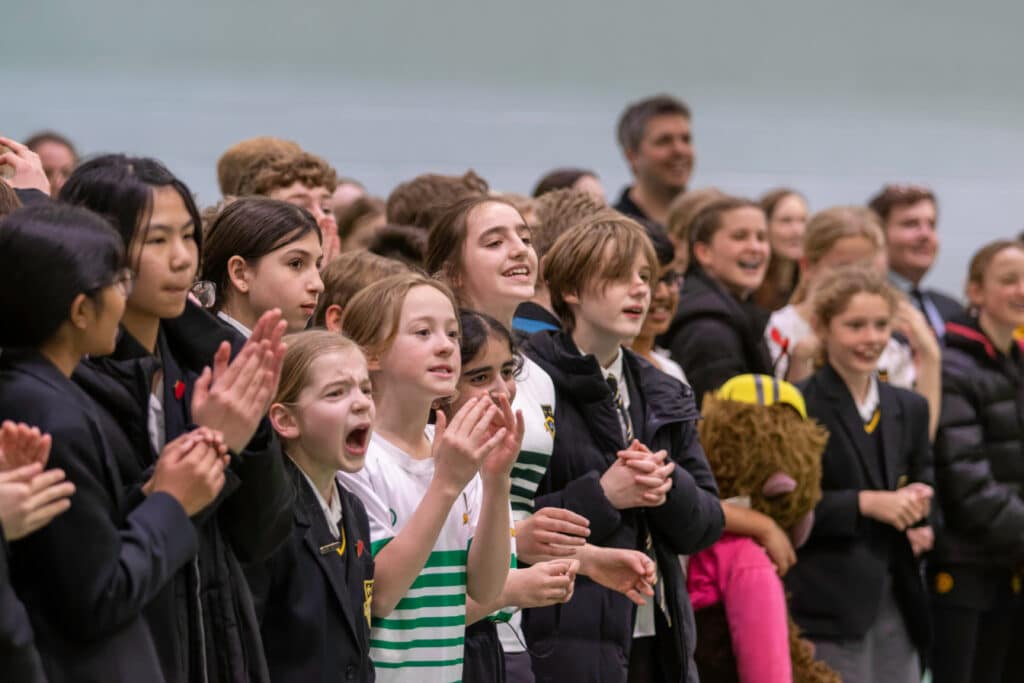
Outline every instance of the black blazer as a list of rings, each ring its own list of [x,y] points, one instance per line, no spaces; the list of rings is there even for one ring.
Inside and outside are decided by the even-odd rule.
[[[285,468],[295,489],[294,526],[290,537],[268,560],[247,567],[246,572],[253,595],[271,678],[273,682],[306,683],[346,680],[374,681],[374,671],[369,652],[369,612],[374,572],[367,515],[363,504],[355,496],[336,483],[341,502],[345,544],[344,559],[330,546],[335,543],[315,494],[302,472],[289,458],[285,457]]]
[[[24,607],[17,597],[10,583],[7,555],[7,543],[0,528],[0,672],[3,672],[4,679],[21,683],[45,683],[46,679],[39,656],[34,644],[34,637],[29,618]]]
[[[142,616],[143,609],[196,553],[198,545],[196,530],[180,504],[167,494],[155,493],[129,506],[115,459],[99,426],[94,403],[42,355],[34,352],[16,354],[6,351],[0,359],[0,417],[35,425],[54,437],[48,466],[63,469],[76,488],[69,510],[32,535],[11,544],[11,579],[31,618],[40,654],[50,681],[164,681],[151,632]]]
[[[827,364],[799,386],[805,397],[808,415],[822,423],[830,434],[822,460],[822,498],[815,510],[815,522],[808,542],[798,551],[798,561],[785,578],[793,619],[812,638],[856,639],[864,636],[877,619],[886,573],[890,571],[896,595],[913,642],[923,652],[931,639],[927,597],[919,566],[904,532],[859,514],[858,493],[863,490],[894,490],[913,481],[933,485],[933,465],[928,433],[928,407],[923,397],[880,381],[878,385],[881,415],[879,426],[885,469],[873,452],[865,454],[861,446],[868,437],[850,392],[834,369]]]

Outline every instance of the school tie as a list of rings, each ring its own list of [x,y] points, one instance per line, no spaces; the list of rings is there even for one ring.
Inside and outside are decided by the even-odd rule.
[[[622,397],[619,384],[615,377],[611,375],[607,377],[607,382],[613,394],[618,414],[620,425],[625,442],[627,446],[633,442],[634,434],[631,419]]]
[[[941,315],[934,303],[926,294],[917,288],[913,288],[910,292],[912,299],[917,307],[924,315],[929,325],[939,339],[942,339],[945,331],[945,325]]]
[[[658,564],[653,542],[653,538],[646,521],[642,519],[641,525],[642,551],[655,563],[656,571],[656,581],[653,587],[655,594],[654,599],[657,606],[661,611],[668,625],[672,627],[672,619],[667,605],[660,568]],[[631,444],[634,438],[634,433],[631,418],[623,400],[619,383],[614,376],[608,376],[607,381],[613,393],[624,440],[627,445]]]

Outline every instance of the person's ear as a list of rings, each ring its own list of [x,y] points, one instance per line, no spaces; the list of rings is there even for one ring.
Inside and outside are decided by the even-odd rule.
[[[698,241],[693,243],[692,248],[694,257],[702,267],[707,267],[710,261],[711,255],[711,247],[709,243]]]
[[[983,301],[983,289],[982,285],[976,282],[970,281],[967,284],[965,291],[966,296],[971,308],[979,309]]]
[[[274,430],[284,439],[293,440],[297,439],[300,435],[299,427],[291,411],[284,404],[276,403],[269,408],[268,417]]]
[[[95,316],[96,310],[96,302],[83,293],[79,293],[70,304],[68,318],[73,327],[78,330],[84,331],[88,328]]]
[[[563,300],[566,304],[571,305],[580,306],[580,295],[576,292],[565,292],[562,297]]]
[[[342,329],[341,320],[342,320],[343,308],[337,304],[331,304],[326,309],[324,315],[325,326],[328,331],[337,332],[341,333]]]
[[[247,294],[249,291],[252,275],[251,271],[245,259],[238,255],[234,255],[229,258],[226,269],[231,286],[243,294]]]

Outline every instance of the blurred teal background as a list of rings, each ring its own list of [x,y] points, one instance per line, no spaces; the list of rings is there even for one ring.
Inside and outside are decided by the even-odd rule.
[[[346,2],[315,0],[294,4],[236,0],[120,3],[2,0],[0,11],[0,131],[18,138],[47,126],[69,134],[86,154],[117,150],[159,157],[190,184],[203,204],[217,199],[214,165],[223,148],[249,135],[270,134],[296,140],[382,195],[395,183],[423,171],[460,172],[472,166],[499,189],[528,192],[541,173],[560,164],[595,168],[613,196],[629,178],[614,138],[614,124],[624,102],[661,90],[678,95],[692,105],[698,158],[693,187],[712,185],[752,196],[778,185],[792,185],[807,194],[814,209],[836,203],[861,203],[886,181],[926,182],[939,192],[942,251],[930,282],[960,294],[970,252],[984,241],[1024,229],[1024,88],[1022,84],[1024,4],[1011,2],[887,1],[667,2],[600,3],[596,2]]]

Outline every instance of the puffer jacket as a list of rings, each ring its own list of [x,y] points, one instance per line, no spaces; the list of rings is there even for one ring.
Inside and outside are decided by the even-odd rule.
[[[696,421],[699,417],[690,389],[624,348],[623,369],[631,397],[629,409],[637,437],[653,451],[665,449],[676,462],[672,487],[663,506],[617,510],[605,497],[599,479],[625,445],[613,395],[593,355],[582,356],[567,333],[544,331],[531,336],[526,353],[551,376],[557,392],[554,451],[535,498],[535,508],[562,507],[583,515],[591,522],[589,542],[601,546],[644,550],[640,541],[649,530],[662,580],[670,624],[656,611],[656,648],[662,680],[677,683],[697,678],[692,656],[695,645],[694,615],[677,555],[694,553],[711,545],[722,535],[724,520],[714,480],[697,435]],[[624,683],[627,679],[636,607],[624,596],[581,576],[577,578],[574,596],[568,604],[524,610],[523,625],[531,651],[553,655],[536,654],[533,664],[537,683],[570,680],[576,683]]]
[[[931,559],[935,565],[965,565],[983,569],[1008,569],[1024,560],[1024,383],[1024,353],[1016,344],[1008,355],[998,351],[979,326],[976,318],[964,315],[947,322],[943,359],[943,395],[940,424],[935,444],[937,495],[945,520],[944,528],[940,530]]]

